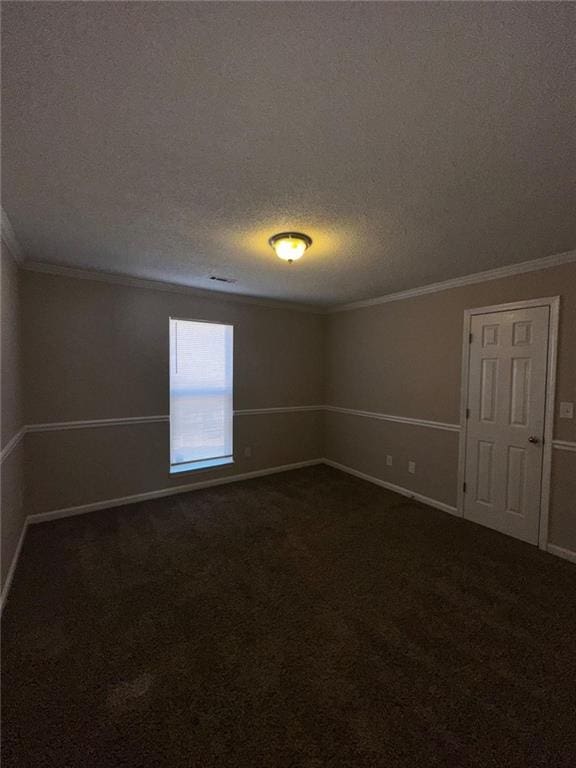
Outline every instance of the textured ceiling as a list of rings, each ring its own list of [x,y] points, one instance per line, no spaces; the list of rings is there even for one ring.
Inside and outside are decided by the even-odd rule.
[[[3,203],[26,258],[210,288],[209,274],[235,278],[234,292],[324,305],[357,300],[565,251],[576,246],[576,3],[88,3],[3,2]],[[277,259],[266,243],[272,233],[293,228],[311,234],[315,244],[300,262],[290,265]]]

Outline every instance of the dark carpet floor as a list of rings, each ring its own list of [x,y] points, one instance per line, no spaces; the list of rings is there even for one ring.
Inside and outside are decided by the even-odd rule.
[[[3,767],[106,768],[113,766],[191,768],[457,767],[564,768],[576,766],[576,567],[535,549],[323,466],[33,526],[29,531],[5,612],[3,654]]]

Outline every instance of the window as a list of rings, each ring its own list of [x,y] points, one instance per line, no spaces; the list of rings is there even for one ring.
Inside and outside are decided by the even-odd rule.
[[[232,462],[233,382],[233,326],[229,325],[170,318],[170,454],[171,472],[179,472],[218,466]]]

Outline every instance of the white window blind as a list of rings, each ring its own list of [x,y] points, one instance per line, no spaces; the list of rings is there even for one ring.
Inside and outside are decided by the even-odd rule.
[[[170,419],[171,465],[172,471],[179,471],[207,466],[211,460],[216,464],[232,459],[233,389],[233,326],[229,325],[176,319],[170,318]]]

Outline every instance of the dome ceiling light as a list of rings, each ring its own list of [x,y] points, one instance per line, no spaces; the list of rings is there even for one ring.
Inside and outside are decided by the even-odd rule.
[[[268,242],[274,250],[279,258],[290,263],[301,258],[304,253],[312,243],[312,239],[308,235],[296,232],[283,232],[270,237]]]

